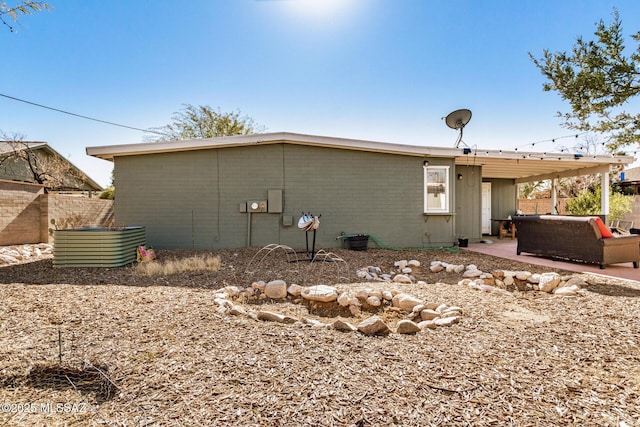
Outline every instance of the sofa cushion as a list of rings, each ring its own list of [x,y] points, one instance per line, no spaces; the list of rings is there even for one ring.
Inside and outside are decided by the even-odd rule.
[[[610,229],[604,224],[600,217],[596,218],[596,223],[598,227],[601,234],[602,238],[610,238],[614,237]]]

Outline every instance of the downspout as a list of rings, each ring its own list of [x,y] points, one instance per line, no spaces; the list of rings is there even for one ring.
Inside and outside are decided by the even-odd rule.
[[[248,219],[247,224],[247,247],[250,247],[251,245],[251,210],[249,209],[247,209],[247,215]]]

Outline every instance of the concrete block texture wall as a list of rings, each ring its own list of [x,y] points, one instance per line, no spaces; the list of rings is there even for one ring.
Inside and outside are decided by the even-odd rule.
[[[49,231],[56,228],[60,229],[84,227],[103,227],[115,225],[113,221],[114,217],[113,200],[72,196],[55,194],[44,194],[40,196],[41,202],[41,218],[40,227],[41,241],[46,242],[53,242],[53,237]],[[55,225],[51,223],[51,219],[55,220]]]
[[[115,180],[118,184],[118,195],[115,205],[115,221],[120,224],[146,226],[148,242],[158,248],[183,248],[210,249],[283,244],[297,248],[305,248],[305,232],[297,228],[297,221],[303,211],[322,216],[316,238],[316,248],[338,247],[342,242],[335,239],[341,232],[373,234],[389,246],[422,246],[425,222],[423,214],[423,158],[417,157],[291,144],[269,144],[261,146],[238,147],[117,157],[115,161]],[[269,190],[282,190],[282,213],[241,213],[241,206],[247,202],[267,200]],[[294,225],[283,225],[283,217],[294,217]]]
[[[44,194],[44,188],[42,185],[13,182],[0,180],[0,245],[4,246],[8,245],[28,243],[40,243],[40,206],[39,197]]]
[[[105,226],[113,224],[113,201],[94,198],[89,198],[45,193],[42,185],[4,181],[0,181],[0,245],[7,245],[52,242],[52,237],[48,231],[55,226],[51,224],[51,219],[55,219],[58,228],[89,227]]]

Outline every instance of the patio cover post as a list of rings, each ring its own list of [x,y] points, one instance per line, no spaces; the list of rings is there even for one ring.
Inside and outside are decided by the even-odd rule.
[[[610,180],[608,172],[604,172],[600,174],[601,178],[601,211],[603,215],[607,218],[609,214],[609,208],[610,208],[609,204]]]
[[[557,178],[553,178],[551,181],[551,213],[554,214],[558,214],[557,207]]]

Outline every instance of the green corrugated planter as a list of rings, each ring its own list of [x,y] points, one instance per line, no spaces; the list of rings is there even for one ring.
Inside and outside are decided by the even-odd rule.
[[[99,228],[80,228],[54,231],[54,254],[53,263],[54,267],[117,267],[129,264],[136,261],[137,246],[146,244],[146,235],[145,228],[141,226],[131,226],[129,227]]]

